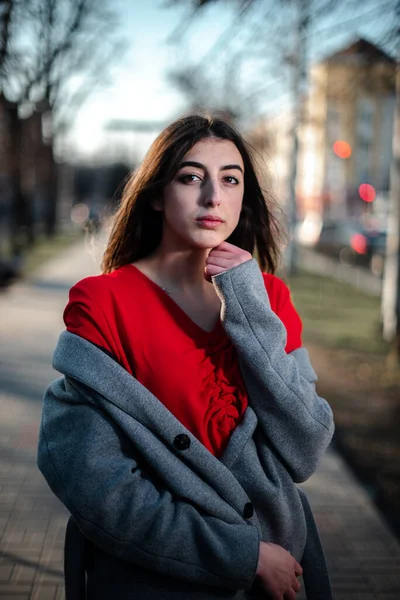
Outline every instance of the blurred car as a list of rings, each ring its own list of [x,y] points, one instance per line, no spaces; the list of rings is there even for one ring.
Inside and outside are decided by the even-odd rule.
[[[386,250],[386,232],[371,228],[366,227],[357,222],[349,221],[328,220],[323,222],[319,234],[311,245],[314,249],[320,252],[336,258],[341,262],[349,266],[356,265],[368,267],[374,275],[381,277],[383,273],[384,262]]]

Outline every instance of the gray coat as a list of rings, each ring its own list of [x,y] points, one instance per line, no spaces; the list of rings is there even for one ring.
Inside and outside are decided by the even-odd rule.
[[[314,391],[316,377],[304,348],[285,354],[286,331],[280,320],[271,309],[261,273],[254,259],[213,278],[213,283],[222,302],[221,321],[237,350],[249,400],[243,420],[234,431],[222,456],[217,459],[176,419],[160,401],[118,364],[94,345],[68,332],[62,333],[54,355],[54,368],[65,375],[52,383],[45,394],[37,463],[53,491],[69,510],[84,535],[112,562],[129,567],[131,589],[139,586],[140,573],[152,573],[148,585],[164,591],[120,596],[114,598],[250,598],[256,572],[260,539],[282,545],[300,562],[317,536],[310,512],[295,483],[305,481],[315,470],[333,434],[332,413],[327,403]],[[167,590],[172,581],[179,581],[185,588],[181,595]],[[315,573],[310,575],[309,598],[326,597],[316,595]],[[324,558],[307,556],[307,565]]]

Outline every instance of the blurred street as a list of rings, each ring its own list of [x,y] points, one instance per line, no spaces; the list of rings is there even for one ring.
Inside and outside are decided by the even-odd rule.
[[[18,283],[0,296],[0,326],[2,337],[0,352],[0,404],[2,418],[0,428],[1,452],[0,465],[1,489],[0,512],[0,598],[7,600],[60,600],[64,597],[62,563],[64,529],[68,513],[53,496],[36,467],[36,447],[43,392],[48,383],[57,376],[51,367],[51,356],[59,334],[63,328],[62,313],[70,287],[84,276],[98,272],[102,243],[95,244],[80,242],[46,265],[31,280]],[[335,451],[330,448],[319,471],[304,485],[313,506],[325,547],[336,600],[398,600],[400,585],[400,547],[364,491]],[[299,593],[298,600],[305,597]]]
[[[64,529],[67,513],[50,491],[36,466],[37,439],[41,413],[41,401],[45,387],[56,375],[51,366],[51,357],[60,331],[63,327],[62,312],[67,300],[69,288],[78,280],[97,271],[91,248],[80,243],[43,268],[31,281],[20,282],[7,291],[0,295],[0,322],[1,338],[0,361],[0,402],[1,422],[0,429],[1,451],[0,467],[1,487],[0,514],[0,598],[7,600],[60,600],[63,596],[63,583],[62,560]]]

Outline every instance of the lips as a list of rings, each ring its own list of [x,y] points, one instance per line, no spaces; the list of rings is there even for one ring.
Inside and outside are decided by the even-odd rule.
[[[223,222],[219,217],[211,216],[205,216],[200,218],[196,219],[196,223],[197,223],[202,227],[208,229],[215,229],[219,227]]]
[[[195,220],[198,222],[208,221],[207,222],[221,223],[224,222],[219,217],[211,216],[206,216],[198,218]]]

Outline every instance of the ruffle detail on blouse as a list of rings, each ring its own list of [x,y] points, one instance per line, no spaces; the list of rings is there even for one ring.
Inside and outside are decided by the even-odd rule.
[[[241,420],[247,405],[247,395],[239,368],[238,360],[236,351],[232,344],[229,342],[215,354],[207,356],[203,364],[204,371],[208,374],[204,377],[201,395],[209,401],[204,417],[204,429],[216,456],[221,454],[229,440],[231,434]]]

